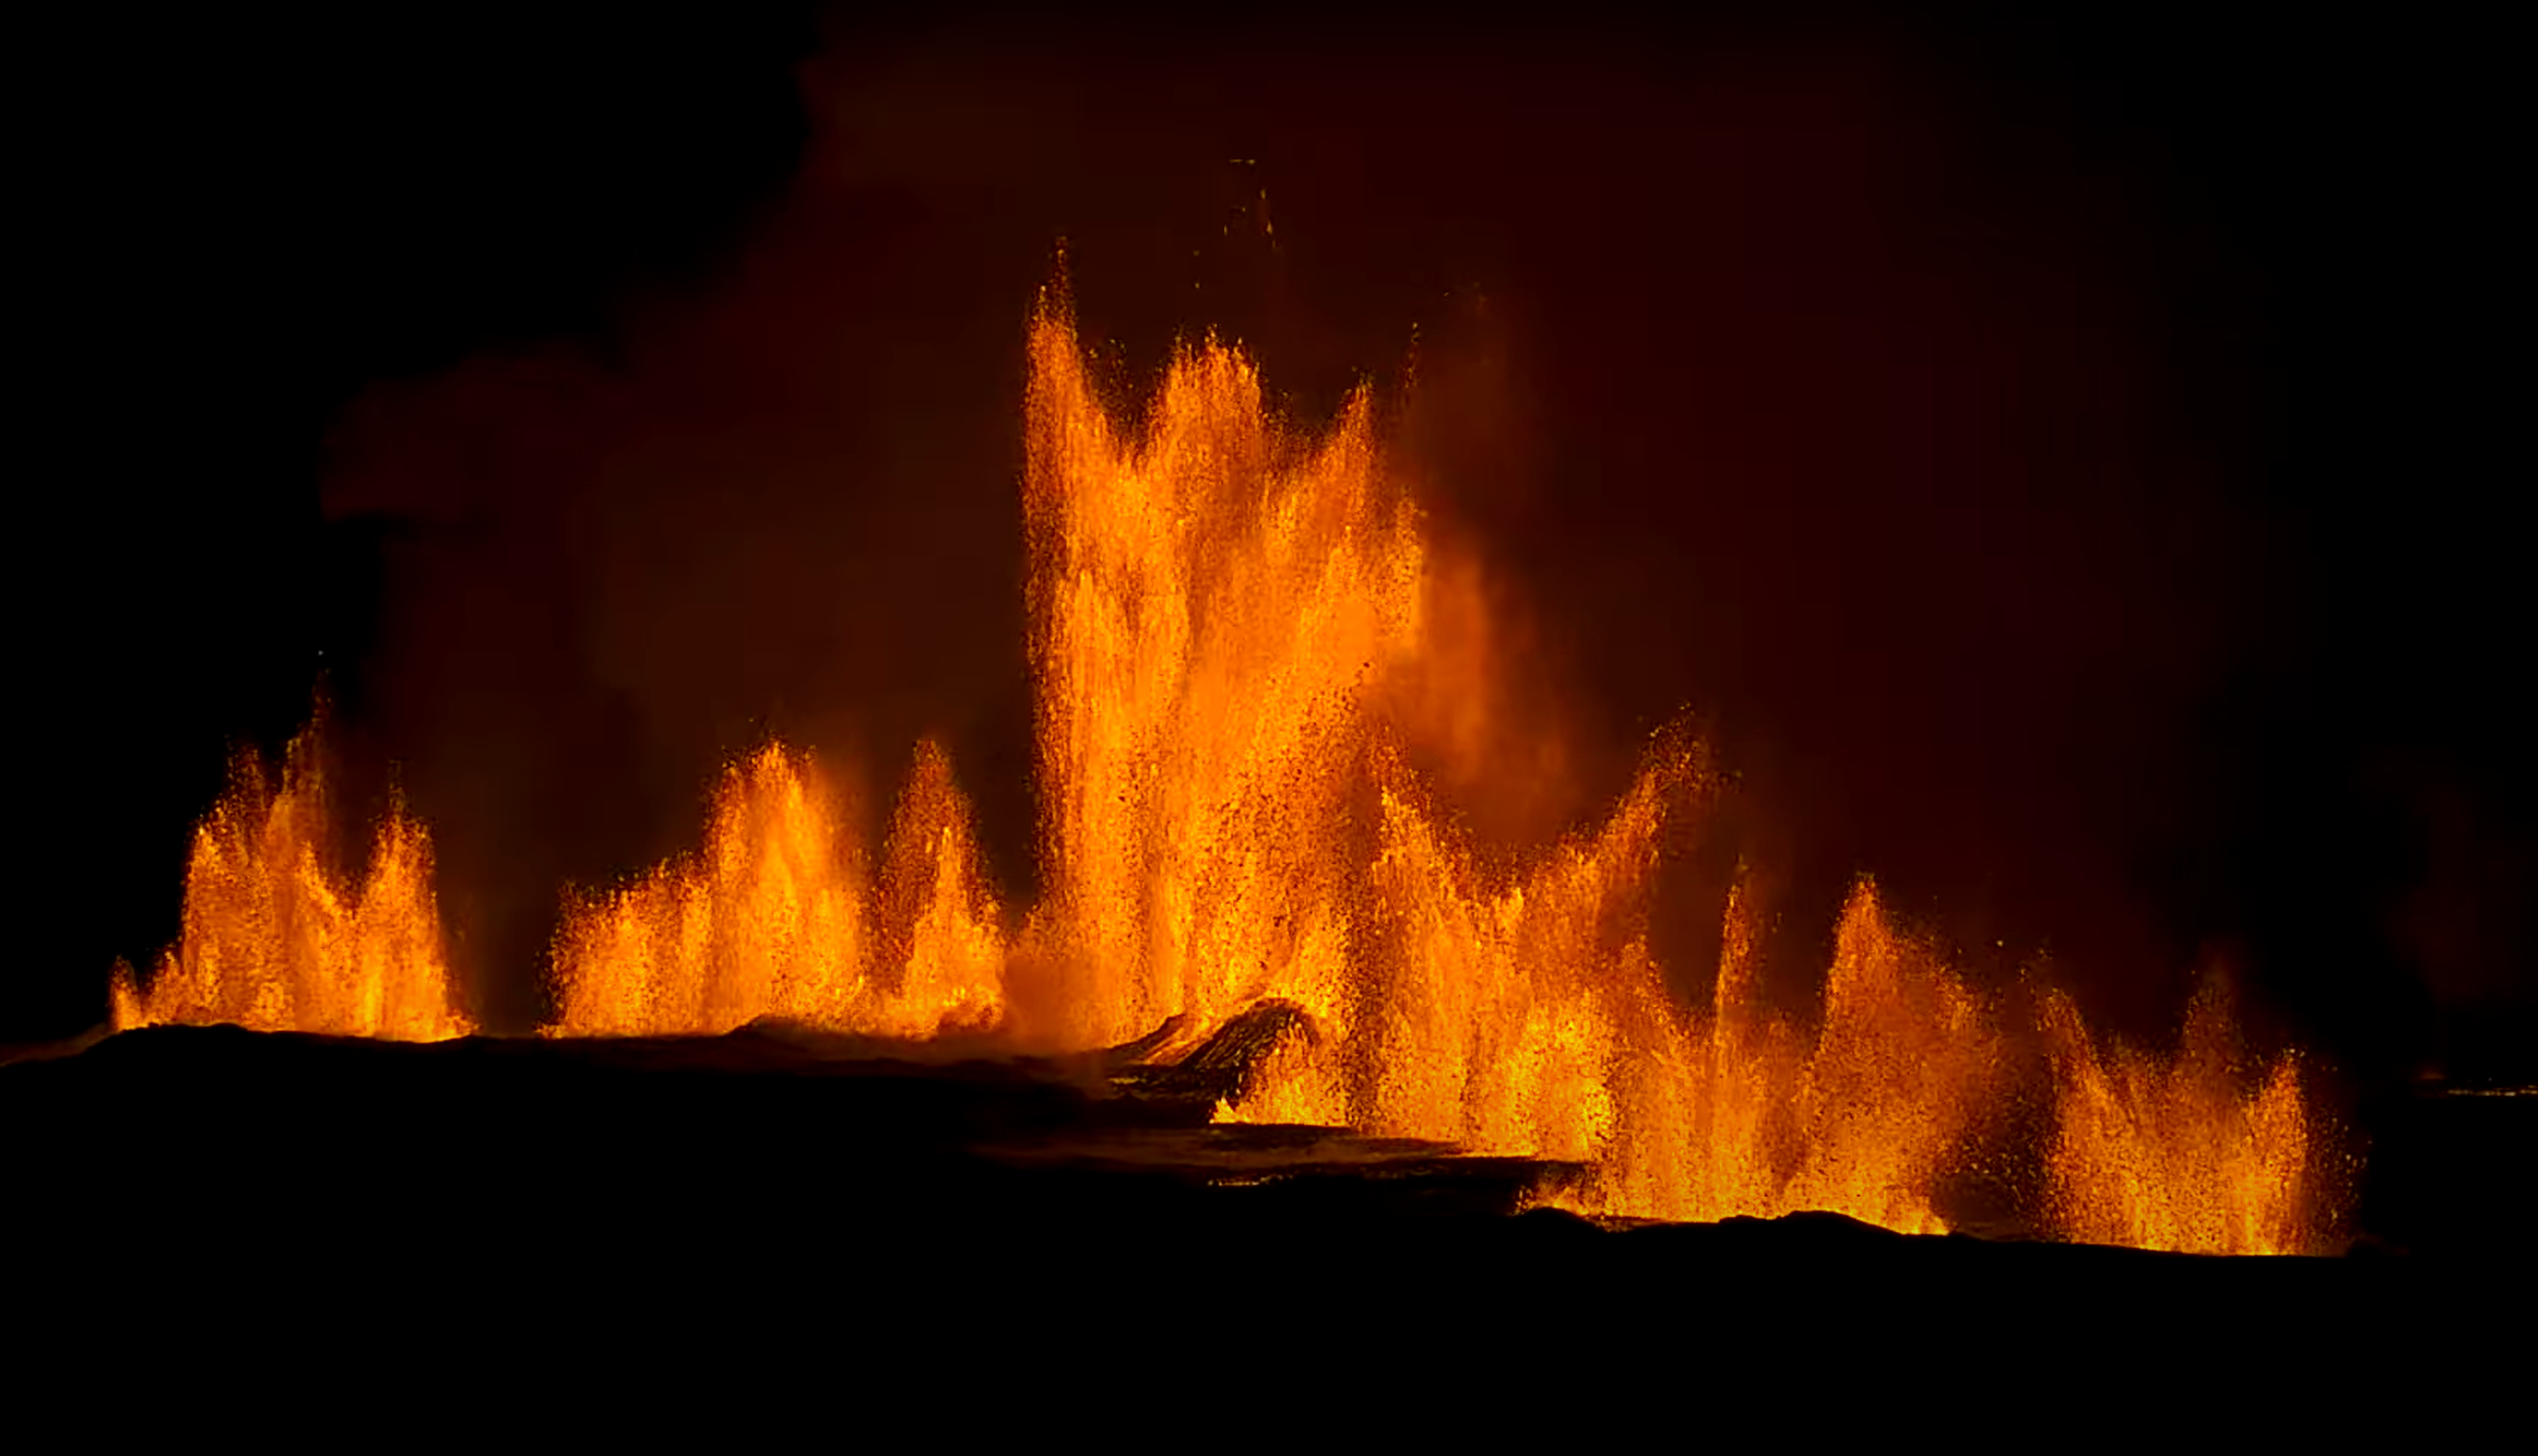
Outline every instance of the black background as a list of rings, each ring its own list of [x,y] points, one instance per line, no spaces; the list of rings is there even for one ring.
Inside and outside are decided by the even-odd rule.
[[[1689,702],[1747,781],[1810,925],[1862,868],[1967,944],[2049,950],[2119,1026],[2153,1027],[2205,958],[2228,957],[2296,1031],[2366,1074],[2528,1075],[2533,868],[2514,487],[2526,476],[2503,398],[2518,325],[2499,39],[2431,20],[2261,24],[2065,6],[2048,22],[1957,11],[1904,28],[1821,9],[1666,22],[1385,23],[1302,11],[1249,27],[980,19],[960,30],[730,7],[668,15],[440,4],[291,24],[128,11],[46,31],[22,49],[18,223],[27,437],[14,492],[18,855],[0,1041],[70,1034],[101,1017],[106,964],[171,939],[185,839],[237,741],[277,747],[326,677],[356,761],[396,769],[435,835],[472,993],[497,1025],[523,1023],[557,885],[617,875],[682,843],[714,761],[762,731],[862,747],[885,774],[920,731],[948,737],[1012,886],[1028,887],[1030,806],[1014,492],[1022,318],[1062,235],[1082,316],[1133,395],[1179,333],[1217,325],[1249,340],[1301,417],[1416,357],[1429,403],[1411,426],[1445,526],[1491,561],[1579,750],[1506,817],[1510,833],[1576,820],[1621,783],[1637,733]]]

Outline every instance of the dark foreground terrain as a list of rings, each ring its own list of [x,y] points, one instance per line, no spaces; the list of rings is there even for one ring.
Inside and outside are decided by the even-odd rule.
[[[2525,1209],[2494,1206],[2527,1181],[2532,1097],[2433,1098],[2389,1114],[2376,1165],[2412,1182],[2367,1188],[2365,1208],[2397,1225],[2342,1259],[2223,1260],[1961,1237],[1906,1238],[1831,1216],[1610,1229],[1554,1212],[1514,1213],[1523,1190],[1559,1168],[1320,1129],[1205,1126],[1206,1089],[1102,1066],[976,1061],[920,1066],[754,1030],[712,1039],[557,1042],[482,1039],[419,1046],[207,1028],[160,1028],[0,1068],[9,1322],[88,1335],[135,1377],[161,1363],[244,1360],[274,1377],[295,1358],[380,1364],[385,1349],[424,1348],[455,1371],[533,1370],[538,1381],[687,1382],[695,1358],[732,1357],[767,1382],[793,1359],[908,1397],[1057,1373],[1133,1391],[1168,1370],[1255,1392],[1346,1384],[1551,1399],[1808,1401],[1863,1369],[1989,1371],[1980,1404],[2042,1398],[2033,1381],[2296,1401],[2474,1387],[2468,1369],[2529,1354],[2528,1267],[2515,1247]]]

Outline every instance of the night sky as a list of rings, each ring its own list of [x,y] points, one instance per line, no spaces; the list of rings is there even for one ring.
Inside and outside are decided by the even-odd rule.
[[[395,776],[434,833],[463,973],[494,1026],[524,1026],[559,888],[618,877],[691,841],[714,765],[770,731],[895,776],[919,733],[945,737],[1012,888],[1032,878],[1018,493],[1023,319],[1059,254],[1123,402],[1151,385],[1175,339],[1213,326],[1247,342],[1300,421],[1371,380],[1443,534],[1487,569],[1556,754],[1474,811],[1480,832],[1534,837],[1592,817],[1649,728],[1689,706],[1739,777],[1740,847],[1783,877],[1791,936],[1823,935],[1849,877],[1874,871],[1903,910],[2007,961],[2047,954],[2111,1024],[2148,1035],[2214,957],[2239,967],[2266,1014],[2357,1075],[2528,1076],[2537,996],[2523,607],[2500,360],[2521,331],[2505,290],[2503,46],[2475,33],[2170,22],[2133,6],[2014,24],[1970,12],[1905,30],[1825,10],[1546,31],[1309,17],[1251,29],[1001,23],[887,31],[803,10],[525,21],[506,7],[436,4],[312,25],[126,17],[45,39],[18,212],[36,378],[18,489],[19,942],[0,980],[0,1042],[70,1034],[101,1019],[107,966],[171,940],[187,827],[218,792],[232,742],[279,747],[327,683],[358,800]]]

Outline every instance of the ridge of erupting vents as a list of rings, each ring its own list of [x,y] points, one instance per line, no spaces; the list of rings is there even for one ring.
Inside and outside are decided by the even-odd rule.
[[[1044,305],[1030,323],[1025,494],[1043,895],[1010,914],[986,878],[970,809],[940,747],[920,745],[877,864],[868,861],[848,806],[811,758],[771,744],[725,771],[701,848],[611,893],[568,896],[553,952],[554,1036],[714,1034],[769,1017],[858,1037],[984,1039],[1021,1052],[1132,1048],[1147,1066],[1171,1065],[1251,1008],[1275,1003],[1219,1121],[1319,1123],[1587,1167],[1544,1200],[1586,1213],[1685,1220],[1827,1210],[1904,1231],[1942,1231],[1949,1178],[2037,1066],[2052,1079],[2048,1223],[2070,1238],[2217,1251],[2294,1251],[2321,1243],[2312,1129],[2291,1062],[2240,1092],[2227,1005],[2199,998],[2173,1064],[2093,1044],[2067,997],[2046,995],[2042,1060],[2020,1064],[1998,1015],[1930,944],[1900,927],[1864,879],[1841,910],[1819,1012],[1806,1025],[1769,1012],[1761,996],[1759,893],[1742,875],[1728,896],[1716,992],[1705,1011],[1681,1006],[1650,950],[1649,900],[1666,842],[1702,820],[1714,782],[1703,748],[1680,726],[1652,738],[1633,784],[1600,825],[1510,866],[1483,863],[1404,751],[1439,703],[1491,700],[1488,669],[1436,645],[1442,591],[1417,507],[1381,468],[1364,390],[1315,437],[1272,418],[1253,363],[1216,340],[1175,354],[1143,430],[1130,439],[1097,398],[1070,318]],[[353,896],[304,866],[312,819],[288,775],[278,797],[253,780],[205,824],[187,884],[186,940],[146,999],[117,980],[117,1026],[201,1018],[392,1035],[452,1034],[421,828],[392,816],[368,883]],[[232,926],[353,926],[298,940]]]

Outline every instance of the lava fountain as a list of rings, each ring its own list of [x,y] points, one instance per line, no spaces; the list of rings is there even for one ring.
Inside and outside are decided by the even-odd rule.
[[[1263,1000],[1301,1008],[1300,1027],[1221,1119],[1329,1123],[1591,1166],[1556,1200],[1597,1212],[1694,1218],[1827,1208],[1901,1228],[1934,1229],[1942,1164],[1997,1079],[2001,1054],[1976,999],[1937,955],[1894,926],[1864,884],[1843,918],[1820,1026],[1811,1032],[1759,1010],[1751,893],[1730,903],[1729,960],[1706,1017],[1681,1010],[1648,947],[1648,902],[1667,833],[1698,822],[1713,781],[1701,746],[1679,728],[1652,740],[1635,783],[1602,824],[1514,866],[1484,865],[1406,761],[1395,702],[1485,694],[1489,684],[1436,682],[1469,666],[1431,649],[1435,578],[1417,505],[1380,466],[1369,398],[1361,390],[1317,437],[1291,432],[1270,415],[1254,364],[1215,341],[1176,354],[1142,432],[1130,438],[1098,400],[1070,321],[1046,308],[1031,324],[1025,494],[1043,880],[1041,900],[1010,927],[998,922],[941,755],[922,753],[876,885],[810,763],[771,747],[726,776],[703,852],[614,895],[569,905],[556,960],[561,1032],[717,1031],[764,1015],[863,1033],[921,1034],[957,1021],[1036,1048],[1095,1049],[1169,1028],[1152,1055],[1168,1059]]]
[[[234,761],[230,788],[194,830],[185,874],[180,937],[144,987],[118,962],[111,983],[111,1024],[118,1030],[147,1026],[232,1024],[251,1028],[433,1041],[468,1034],[471,1024],[455,1007],[432,878],[431,843],[425,828],[394,803],[378,825],[366,873],[355,883],[339,868],[320,755],[322,728],[312,722],[288,747],[277,785],[256,754],[240,753]]]
[[[2332,1191],[2315,1185],[2330,1172],[2302,1092],[2299,1057],[2287,1052],[2250,1076],[2225,977],[2208,975],[2189,1005],[2177,1052],[2167,1059],[2121,1044],[2097,1045],[2067,995],[2048,993],[2042,1019],[2055,1065],[2056,1128],[2047,1157],[2051,1222],[2057,1233],[2072,1240],[2202,1253],[2296,1253],[2315,1247],[2326,1237]]]
[[[702,849],[612,893],[569,900],[553,956],[560,1014],[550,1029],[555,1034],[715,1034],[767,1017],[836,1030],[913,1038],[961,1026],[992,1026],[1001,1016],[1004,947],[994,897],[981,871],[968,803],[954,782],[948,758],[931,743],[922,745],[896,812],[877,883],[855,841],[848,803],[809,759],[771,745],[725,772]]]
[[[1408,751],[1423,736],[1467,734],[1503,686],[1452,638],[1469,585],[1436,565],[1417,504],[1383,465],[1364,389],[1318,434],[1295,431],[1269,411],[1255,364],[1216,340],[1177,351],[1142,430],[1127,431],[1100,402],[1065,309],[1044,305],[1030,323],[1024,489],[1042,894],[1021,914],[999,900],[948,755],[920,744],[876,855],[860,840],[855,801],[812,757],[771,743],[725,769],[701,847],[612,891],[568,893],[552,950],[550,1036],[717,1034],[765,1019],[904,1042],[951,1037],[1036,1052],[1122,1048],[1167,1065],[1250,1009],[1278,1003],[1272,1041],[1217,1119],[1340,1125],[1570,1165],[1540,1198],[1587,1214],[1707,1220],[1826,1209],[1903,1231],[1937,1231],[1968,1148],[1999,1129],[2025,1079],[2050,1084],[2042,1227],[2069,1239],[2222,1252],[2294,1252],[2321,1246],[2320,1145],[2292,1060],[2247,1079],[2226,998],[2199,997],[2171,1059],[2095,1042],[2068,998],[2046,993],[2038,1056],[2022,1057],[1995,1005],[1860,881],[1842,910],[1812,1015],[1774,1014],[1762,993],[1763,893],[1741,873],[1725,900],[1721,958],[1707,1006],[1686,1004],[1650,950],[1650,902],[1668,846],[1702,830],[1718,785],[1702,744],[1679,724],[1650,739],[1633,784],[1598,825],[1519,859],[1478,854]],[[392,811],[358,888],[331,870],[312,728],[272,787],[251,759],[194,837],[181,939],[145,991],[117,967],[115,1026],[201,1021],[412,1039],[457,1035],[422,827]]]

